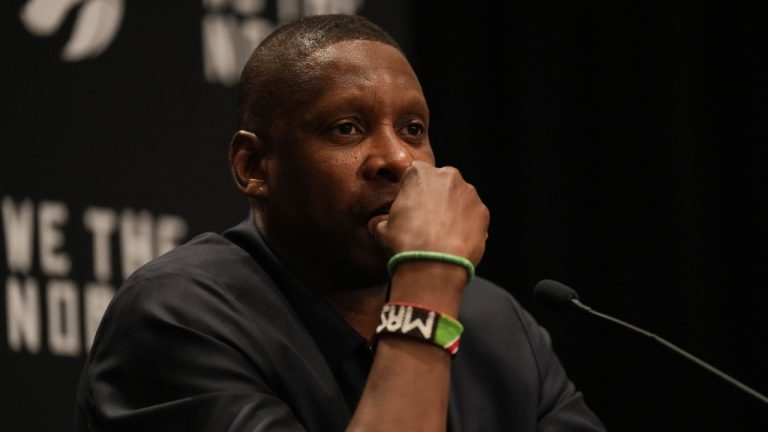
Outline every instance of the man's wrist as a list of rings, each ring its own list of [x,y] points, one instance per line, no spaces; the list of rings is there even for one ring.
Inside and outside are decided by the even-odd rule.
[[[467,283],[467,273],[464,268],[450,263],[431,261],[407,261],[398,265],[397,271],[393,274],[391,286],[390,301],[400,301],[425,305],[444,312],[454,317],[458,316],[459,306],[464,289]]]

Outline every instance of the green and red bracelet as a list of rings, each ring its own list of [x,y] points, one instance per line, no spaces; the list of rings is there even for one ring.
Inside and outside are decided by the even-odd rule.
[[[445,350],[453,356],[457,353],[463,328],[462,324],[457,320],[434,309],[421,305],[403,302],[389,302],[384,305],[381,314],[381,322],[376,331],[377,336],[394,335],[403,336],[435,345]]]

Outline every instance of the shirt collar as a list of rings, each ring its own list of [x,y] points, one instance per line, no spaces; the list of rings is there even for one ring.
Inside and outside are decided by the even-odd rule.
[[[303,322],[332,370],[336,370],[343,360],[357,348],[368,342],[359,334],[319,295],[287,270],[267,246],[258,232],[250,215],[245,221],[225,232],[224,237],[241,247],[256,260],[285,295]]]

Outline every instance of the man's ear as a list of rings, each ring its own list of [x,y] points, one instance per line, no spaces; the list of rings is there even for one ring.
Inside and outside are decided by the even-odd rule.
[[[269,194],[269,180],[268,159],[271,155],[269,146],[255,133],[243,130],[239,130],[234,134],[230,143],[229,154],[230,169],[234,180],[239,190],[250,198],[266,198]]]

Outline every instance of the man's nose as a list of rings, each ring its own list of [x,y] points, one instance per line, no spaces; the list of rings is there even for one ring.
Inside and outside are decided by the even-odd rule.
[[[371,136],[366,157],[366,161],[363,174],[366,179],[371,179],[382,178],[394,183],[399,182],[405,170],[410,166],[414,159],[412,152],[413,148],[407,143],[400,139],[397,133],[390,127],[385,127],[379,132]]]

